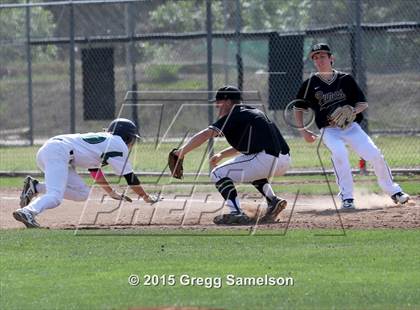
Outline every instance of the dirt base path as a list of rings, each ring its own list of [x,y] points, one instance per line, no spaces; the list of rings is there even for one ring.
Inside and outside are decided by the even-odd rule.
[[[78,229],[135,228],[153,228],[218,229],[219,227],[213,224],[212,219],[217,215],[228,210],[223,209],[222,201],[218,193],[212,193],[208,195],[196,194],[192,196],[182,195],[168,195],[160,202],[152,206],[146,204],[142,201],[136,201],[119,205],[119,202],[108,198],[103,199],[102,195],[99,191],[93,192],[91,198],[85,202],[64,201],[62,205],[57,208],[46,211],[36,218],[42,227],[53,229]],[[287,195],[288,207],[280,214],[278,223],[261,225],[262,228],[270,229],[301,228],[408,228],[420,228],[420,196],[413,197],[409,204],[402,206],[396,206],[389,197],[372,194],[364,195],[356,194],[357,210],[336,212],[333,200],[330,196],[299,196],[294,204],[296,197],[292,195]],[[23,228],[23,224],[13,219],[12,213],[18,206],[19,202],[18,198],[20,190],[0,190],[0,229]],[[249,216],[255,216],[258,210],[263,210],[265,206],[261,197],[246,196],[241,199],[243,207]],[[338,209],[340,206],[339,200],[335,199]]]

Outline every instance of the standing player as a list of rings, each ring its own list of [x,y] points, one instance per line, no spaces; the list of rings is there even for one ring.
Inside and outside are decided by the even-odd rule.
[[[303,82],[297,96],[298,101],[295,105],[295,116],[297,124],[305,141],[312,143],[317,137],[303,126],[303,110],[310,108],[314,111],[316,125],[321,130],[323,142],[330,151],[332,156],[332,161],[336,177],[336,181],[339,186],[343,209],[355,209],[353,193],[353,182],[346,144],[350,146],[360,157],[372,164],[380,186],[384,192],[391,196],[392,200],[396,203],[404,204],[409,200],[409,196],[403,192],[399,185],[393,182],[392,176],[381,152],[370,138],[362,129],[359,124],[363,117],[362,113],[368,106],[365,96],[351,75],[334,70],[332,66],[334,58],[328,45],[321,43],[313,46],[309,56],[312,60],[318,72]],[[341,128],[331,120],[331,116],[338,107],[350,106],[350,122]]]
[[[286,200],[280,198],[275,195],[268,180],[273,176],[284,175],[290,164],[289,148],[276,125],[268,119],[263,112],[253,107],[242,104],[241,92],[234,86],[225,86],[218,90],[215,98],[216,106],[219,110],[219,119],[213,124],[196,134],[175,153],[182,159],[185,155],[201,145],[210,138],[218,136],[225,136],[227,141],[231,146],[210,158],[211,165],[216,167],[211,171],[211,178],[230,209],[230,213],[217,216],[214,219],[215,224],[245,224],[250,223],[250,219],[242,211],[235,187],[233,182],[248,182],[253,184],[262,195],[266,198],[268,207],[265,216],[260,220],[264,222],[274,220],[287,204]],[[218,166],[217,165],[223,158],[239,155]]]
[[[111,122],[106,132],[81,134],[70,134],[57,136],[50,139],[41,147],[37,154],[37,165],[45,173],[45,183],[41,183],[29,176],[25,180],[23,190],[20,197],[20,204],[21,208],[13,212],[14,219],[23,223],[29,228],[41,226],[36,222],[35,217],[47,209],[58,207],[64,198],[75,201],[84,201],[88,199],[90,189],[76,172],[75,167],[87,168],[94,179],[111,198],[118,200],[132,201],[129,197],[119,193],[112,189],[102,172],[101,167],[109,164],[116,175],[124,177],[132,190],[147,202],[152,204],[157,202],[157,198],[146,193],[140,184],[139,180],[134,173],[131,164],[127,161],[131,149],[138,137],[138,131],[136,125],[128,119],[119,118]],[[38,193],[44,194],[31,202]]]

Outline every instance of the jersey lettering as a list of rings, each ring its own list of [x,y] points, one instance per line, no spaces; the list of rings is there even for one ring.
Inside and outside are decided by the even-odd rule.
[[[346,96],[342,89],[339,89],[339,90],[331,92],[324,93],[321,91],[317,91],[314,96],[317,99],[320,106],[320,110],[322,110],[326,108],[343,100],[346,100]]]
[[[313,75],[303,83],[296,97],[298,99],[305,99],[301,102],[297,103],[295,107],[298,109],[304,109],[311,108],[315,114],[315,121],[318,128],[328,127],[330,125],[329,116],[338,107],[348,105],[355,107],[358,102],[366,102],[366,99],[362,91],[354,80],[350,75],[337,71],[333,71],[333,75],[332,80],[326,81],[319,75]],[[358,113],[355,120],[356,122],[360,123],[363,118],[362,113]]]

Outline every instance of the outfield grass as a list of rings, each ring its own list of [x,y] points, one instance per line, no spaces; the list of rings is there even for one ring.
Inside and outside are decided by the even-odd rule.
[[[419,230],[382,230],[348,231],[346,236],[315,236],[316,231],[295,230],[288,232],[286,236],[214,236],[170,235],[151,236],[133,235],[129,236],[99,235],[100,231],[90,231],[84,236],[74,236],[72,231],[42,230],[14,230],[0,231],[1,241],[1,296],[0,309],[50,309],[55,308],[78,309],[126,309],[130,307],[153,306],[201,306],[231,309],[300,309],[304,308],[317,309],[393,309],[397,308],[416,309],[420,307],[420,299]],[[294,277],[294,286],[233,287],[224,285],[221,289],[200,287],[182,286],[178,282],[175,286],[131,287],[127,279],[130,274],[174,275],[177,280],[181,274],[204,277],[224,277],[228,274],[239,276],[255,276]]]
[[[141,177],[142,184],[149,192],[158,192],[163,188],[165,193],[190,194],[192,186],[194,186],[195,192],[203,193],[216,192],[216,189],[207,176],[202,176],[196,180],[192,177],[186,177],[181,181],[166,177],[159,179],[156,177]],[[300,194],[307,195],[322,195],[329,194],[329,190],[324,176],[320,175],[314,176],[285,176],[276,178],[274,180],[282,183],[273,185],[273,190],[277,193],[295,193],[299,190]],[[376,181],[376,177],[371,175],[370,176],[354,175],[355,191],[383,193]],[[407,176],[397,175],[394,179],[406,192],[412,195],[420,195],[420,188],[418,185],[420,182],[420,176]],[[2,177],[0,180],[0,189],[21,188],[23,181],[23,177]],[[251,185],[242,184],[237,186],[239,193],[257,193],[256,189]],[[334,193],[338,193],[338,189],[333,175],[329,175],[328,178]],[[118,178],[108,178],[114,184],[120,184],[126,187],[126,183],[124,179],[118,182]],[[93,180],[89,177],[84,177],[86,184],[93,185]],[[207,183],[204,185],[199,183],[201,182]],[[199,184],[201,185],[191,185],[193,184]]]
[[[420,137],[409,136],[411,137],[382,137],[374,138],[375,142],[384,154],[388,164],[392,167],[420,167]],[[139,143],[133,151],[131,159],[136,171],[151,171],[158,172],[163,171],[167,164],[167,155],[171,149],[179,145],[175,143],[161,143],[158,148],[152,143]],[[20,171],[37,170],[35,159],[39,146],[32,147],[0,147],[0,171]],[[291,148],[292,164],[292,169],[313,168],[321,168],[316,152],[317,144],[307,144],[300,138],[292,138],[287,140]],[[193,172],[200,169],[200,163],[207,158],[205,151],[205,146],[204,146],[187,155],[185,162],[185,172]],[[327,168],[331,168],[330,156],[328,150],[322,145],[321,150],[322,159],[324,164]],[[350,160],[353,167],[356,167],[359,159],[354,152],[350,152]],[[215,145],[216,151],[223,149],[227,146],[225,140],[218,140]],[[208,163],[204,162],[202,170],[204,171],[208,170]]]

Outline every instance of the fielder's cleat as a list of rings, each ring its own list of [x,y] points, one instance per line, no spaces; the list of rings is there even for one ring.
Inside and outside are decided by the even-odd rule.
[[[344,210],[351,210],[355,209],[354,199],[346,199],[342,201],[342,205],[341,209]]]
[[[407,203],[410,198],[411,197],[407,194],[403,192],[399,192],[395,194],[391,196],[391,197],[395,204],[403,204]]]
[[[39,223],[36,222],[35,217],[31,212],[24,209],[19,209],[13,212],[13,216],[16,220],[21,222],[28,228],[38,228],[40,227]]]
[[[34,196],[38,193],[36,189],[36,185],[40,182],[30,176],[27,176],[24,181],[24,183],[22,191],[20,197],[20,207],[23,208],[28,205]]]
[[[249,224],[252,222],[251,220],[246,214],[242,213],[227,213],[229,214],[224,214],[216,216],[213,220],[213,222],[217,225],[230,225],[235,224],[244,225]]]
[[[262,223],[270,222],[274,222],[277,217],[281,211],[285,209],[287,205],[287,201],[283,199],[276,196],[275,197],[271,199],[268,203],[266,214],[261,218],[259,222]]]

